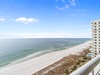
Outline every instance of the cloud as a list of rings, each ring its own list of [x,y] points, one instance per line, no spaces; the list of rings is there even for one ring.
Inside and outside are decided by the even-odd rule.
[[[64,7],[58,7],[56,4],[56,8],[59,10],[64,10]]]
[[[78,35],[84,38],[88,38],[86,37],[92,38],[92,32],[91,28],[89,28],[85,30],[81,33],[83,34],[79,34],[78,32]]]
[[[5,16],[0,16],[0,22],[9,21],[20,22],[26,24],[38,22],[38,20],[34,18],[32,18],[20,17],[16,19],[10,18],[9,16],[3,17]]]
[[[9,32],[5,33],[0,32],[0,38],[74,38],[72,37],[77,38],[90,38],[91,37],[90,32],[88,34],[87,31],[83,31],[85,32],[81,34],[82,33],[79,34],[75,33],[77,34],[73,33],[67,33],[60,31],[62,32],[54,33],[7,33]],[[87,37],[87,35],[88,35],[88,36]]]
[[[34,18],[29,18],[22,17],[18,18],[14,21],[19,22],[26,24],[38,22],[38,20]]]
[[[1,16],[0,19],[0,21],[5,21],[7,19]]]
[[[75,36],[73,34],[69,34],[63,33],[59,32],[61,33],[0,33],[0,37],[3,38],[66,38],[70,36],[71,37]]]
[[[5,21],[5,18],[0,18],[0,21]]]
[[[14,21],[14,19],[13,19],[9,16],[0,16],[0,21]]]
[[[77,5],[77,1],[79,0],[60,0],[58,1],[62,1],[60,2],[64,5],[60,6],[56,5],[56,7],[58,10],[63,10],[68,9],[72,7],[75,7]],[[58,2],[57,0],[56,2]],[[63,8],[64,9],[62,9],[62,8]]]
[[[70,4],[68,5],[72,6],[76,6],[76,1],[74,0],[69,0],[69,2]]]

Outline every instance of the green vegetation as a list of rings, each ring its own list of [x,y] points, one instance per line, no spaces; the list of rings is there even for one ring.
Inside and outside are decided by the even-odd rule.
[[[91,60],[91,57],[89,57],[86,55],[84,56],[79,58],[77,62],[76,60],[76,64],[72,66],[73,67],[69,69],[71,70],[66,69],[65,71],[65,75],[68,75],[80,67],[86,63],[90,60]]]
[[[87,50],[84,50],[80,52],[77,54],[70,54],[69,56],[65,57],[62,59],[49,66],[38,72],[33,75],[68,75],[80,67],[86,63],[90,60],[92,59],[86,55],[89,53],[89,50],[85,49]],[[53,68],[55,69],[52,69]]]

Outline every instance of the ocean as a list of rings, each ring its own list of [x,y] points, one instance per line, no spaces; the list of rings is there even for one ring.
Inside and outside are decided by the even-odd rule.
[[[10,65],[14,65],[28,60],[34,58],[35,58],[44,54],[57,51],[64,50],[64,49],[72,47],[83,43],[87,41],[89,41],[92,39],[88,38],[40,38],[42,39],[38,38],[18,38],[10,39],[12,38],[6,39],[2,39],[4,38],[0,39],[0,68],[6,66]]]

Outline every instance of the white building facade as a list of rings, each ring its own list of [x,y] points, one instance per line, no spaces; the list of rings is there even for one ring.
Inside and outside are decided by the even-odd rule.
[[[94,20],[96,21],[92,21],[92,50],[93,54],[95,57],[100,54],[100,20]]]

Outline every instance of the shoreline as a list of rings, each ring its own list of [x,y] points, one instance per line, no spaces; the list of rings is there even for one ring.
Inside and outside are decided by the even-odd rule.
[[[53,52],[48,53],[43,55],[29,60],[15,65],[2,68],[1,70],[0,68],[0,75],[31,75],[40,70],[48,66],[61,59],[64,57],[70,55],[68,54],[73,54],[82,50],[85,48],[87,48],[89,45],[90,41],[86,42],[82,44],[78,45],[75,46],[64,50]]]
[[[5,67],[10,67],[10,66],[13,66],[17,64],[20,64],[20,63],[42,56],[42,55],[49,54],[49,53],[58,52],[58,51],[62,51],[76,46],[85,43],[85,42],[68,47],[64,47],[64,49],[60,49],[60,50],[48,51],[47,53],[46,51],[42,51],[40,52],[40,51],[35,53],[40,53],[40,55],[37,55],[37,54],[36,55],[33,53],[33,54],[27,55],[26,57],[20,58],[7,64],[7,65],[1,66],[0,69],[5,68]],[[43,52],[46,52],[46,53]],[[42,52],[42,53],[41,53]]]
[[[66,49],[68,49],[73,47],[79,45],[85,42],[83,42],[79,44],[75,44],[70,46],[65,46],[62,48],[61,49],[58,48],[57,50],[51,46],[50,49],[49,48],[47,50],[43,49],[42,51],[40,51],[30,54],[24,57],[22,57],[17,59],[15,59],[13,61],[10,62],[10,61],[8,61],[6,62],[7,64],[4,64],[5,62],[0,64],[0,70],[1,68],[8,67],[8,66],[12,66],[27,61],[34,58],[36,58],[49,53],[52,53],[52,52],[58,52],[58,51],[61,51]],[[2,64],[4,64],[3,67]],[[51,49],[53,49],[52,51]],[[17,57],[14,57],[17,58]],[[61,45],[60,46],[61,46]],[[8,62],[8,63],[7,62]]]

